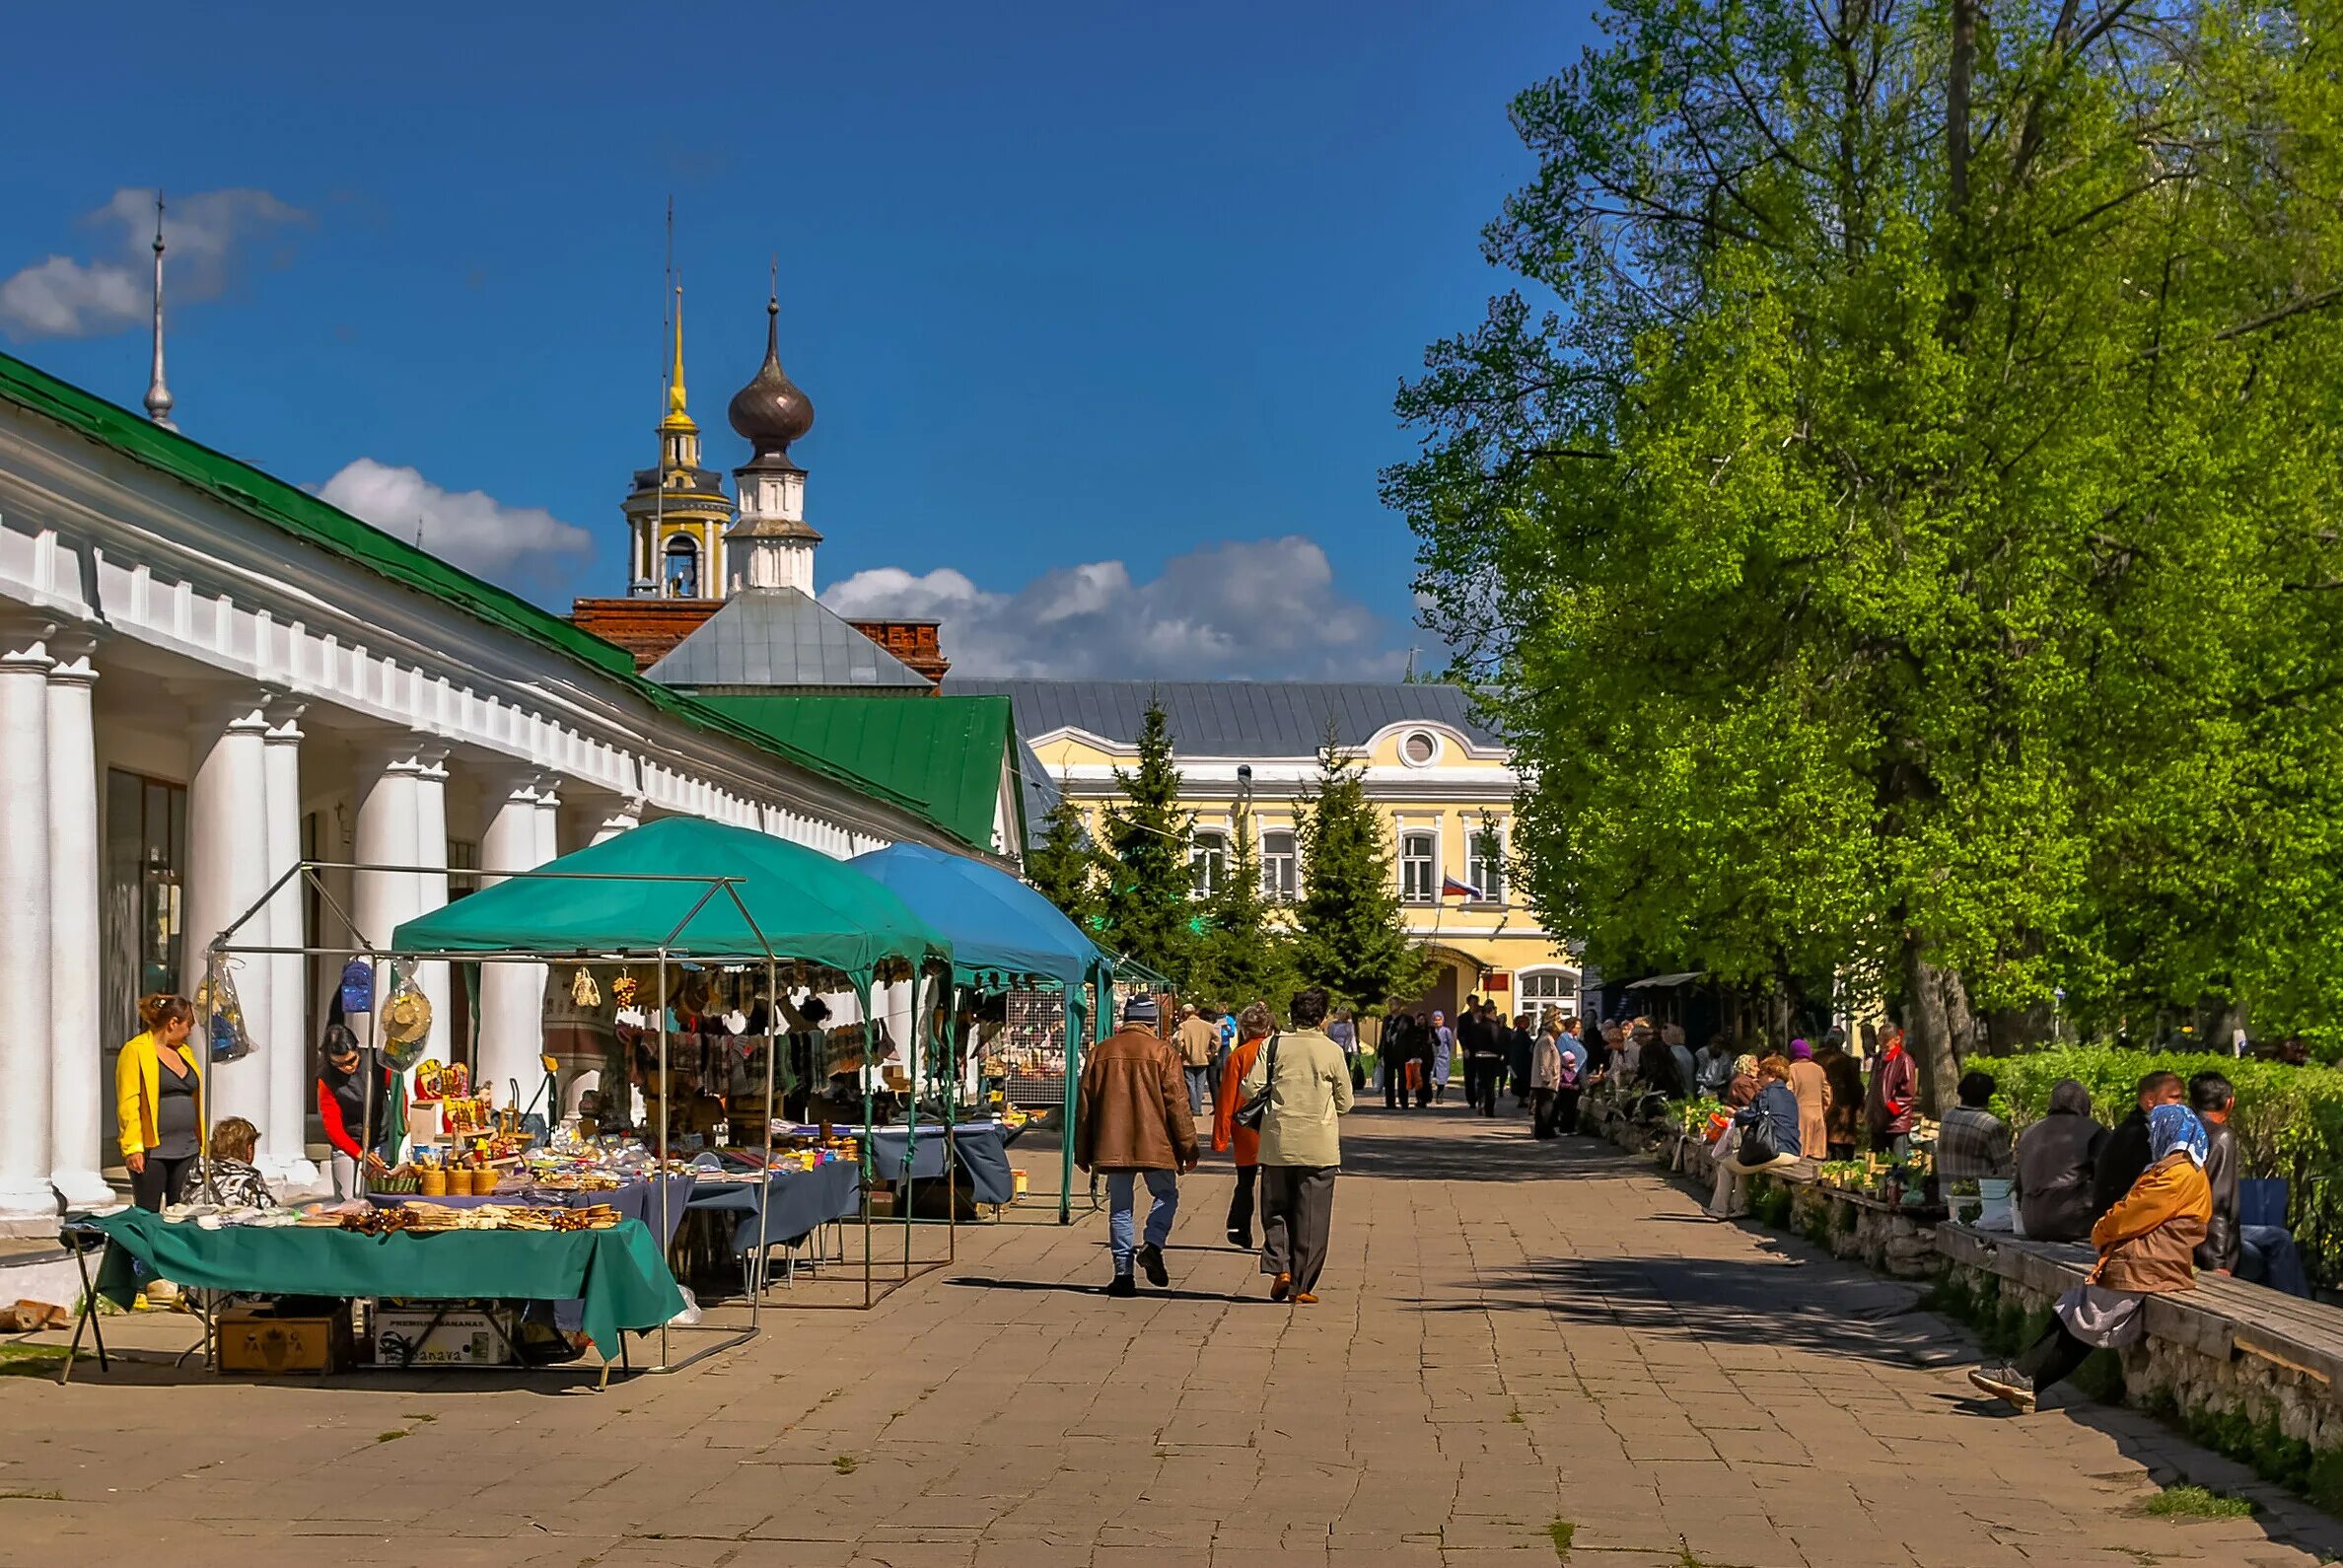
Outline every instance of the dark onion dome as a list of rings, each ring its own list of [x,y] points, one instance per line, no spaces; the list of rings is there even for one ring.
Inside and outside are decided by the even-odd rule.
[[[754,378],[730,400],[727,417],[734,430],[754,448],[753,463],[777,459],[786,462],[788,445],[808,433],[816,416],[810,397],[790,380],[782,367],[777,350],[777,298],[768,301],[768,344],[764,361]]]

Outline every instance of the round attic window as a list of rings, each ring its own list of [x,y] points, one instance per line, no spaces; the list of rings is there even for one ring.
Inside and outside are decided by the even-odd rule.
[[[1411,766],[1426,766],[1438,757],[1440,750],[1439,742],[1435,736],[1425,731],[1410,732],[1402,739],[1400,750],[1404,761]]]

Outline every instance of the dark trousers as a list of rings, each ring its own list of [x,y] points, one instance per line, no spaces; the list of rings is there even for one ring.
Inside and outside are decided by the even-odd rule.
[[[1404,1062],[1393,1058],[1385,1058],[1380,1064],[1379,1069],[1383,1082],[1385,1108],[1400,1108],[1404,1103]]]
[[[1529,1097],[1533,1117],[1533,1137],[1540,1139],[1550,1139],[1556,1135],[1556,1119],[1558,1090],[1538,1088],[1530,1091]]]
[[[1832,1161],[1844,1161],[1853,1160],[1856,1156],[1856,1145],[1852,1142],[1840,1142],[1834,1141],[1827,1144],[1827,1158]]]
[[[135,1205],[150,1212],[160,1213],[167,1204],[180,1201],[187,1181],[197,1163],[197,1156],[190,1155],[174,1159],[161,1157],[149,1150],[144,1159],[144,1169],[131,1176],[132,1192]]]
[[[1337,1167],[1267,1166],[1262,1168],[1260,1179],[1262,1232],[1261,1272],[1269,1275],[1290,1274],[1295,1292],[1313,1292],[1324,1265],[1330,1232],[1331,1205]]]
[[[2093,1348],[2069,1332],[2061,1321],[2054,1319],[2050,1328],[2012,1364],[2013,1370],[2027,1379],[2033,1390],[2038,1394],[2071,1375],[2091,1353]]]
[[[1561,1133],[1575,1135],[1579,1129],[1579,1117],[1582,1089],[1575,1087],[1567,1087],[1555,1091],[1556,1130]]]
[[[1227,1231],[1242,1238],[1240,1245],[1250,1247],[1251,1243],[1252,1224],[1256,1206],[1256,1177],[1259,1168],[1254,1165],[1241,1165],[1236,1168],[1236,1182],[1228,1218]]]
[[[1502,1057],[1467,1055],[1464,1060],[1465,1093],[1467,1105],[1480,1109],[1487,1115],[1495,1115],[1499,1084],[1504,1072]]]

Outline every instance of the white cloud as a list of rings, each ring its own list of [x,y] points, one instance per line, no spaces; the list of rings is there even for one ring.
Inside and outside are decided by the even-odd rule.
[[[119,232],[89,260],[53,253],[0,281],[0,325],[14,338],[104,336],[150,321],[154,190],[124,186],[104,206],[80,219],[84,227]],[[167,308],[218,298],[227,289],[240,247],[272,230],[308,222],[308,214],[261,189],[229,188],[168,198],[165,219]]]
[[[321,499],[462,569],[523,592],[553,593],[563,588],[593,553],[592,537],[585,529],[560,521],[544,509],[509,506],[481,491],[452,492],[426,479],[412,466],[392,466],[362,457],[345,465],[318,490]]]
[[[1289,537],[1216,543],[1171,559],[1153,580],[1136,582],[1123,561],[1105,560],[1050,570],[1011,593],[988,591],[951,567],[916,575],[895,566],[866,570],[834,584],[819,595],[824,605],[847,617],[931,616],[941,620],[944,651],[958,674],[992,677],[1167,678],[1394,677],[1405,657],[1382,647],[1382,618],[1338,593],[1324,549],[1311,538]]]

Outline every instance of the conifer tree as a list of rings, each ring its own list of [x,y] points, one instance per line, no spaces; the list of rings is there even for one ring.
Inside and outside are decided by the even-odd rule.
[[[1298,910],[1296,956],[1302,974],[1359,1008],[1375,1008],[1392,996],[1411,996],[1427,983],[1433,963],[1405,935],[1384,822],[1366,798],[1361,764],[1343,755],[1332,732],[1320,746],[1318,778],[1299,809],[1297,825],[1305,888]]]
[[[1026,857],[1027,878],[1039,892],[1083,929],[1089,932],[1100,917],[1099,862],[1082,814],[1072,799],[1070,789],[1062,785],[1044,820],[1043,838]]]
[[[1235,1009],[1259,999],[1281,1014],[1300,984],[1292,932],[1283,915],[1262,892],[1257,847],[1249,813],[1240,813],[1236,820],[1233,850],[1226,880],[1205,904],[1205,930],[1199,940],[1189,985],[1197,997]]]
[[[1118,955],[1145,963],[1177,984],[1184,982],[1195,940],[1189,842],[1193,818],[1178,807],[1182,778],[1172,758],[1172,743],[1166,714],[1159,701],[1151,698],[1143,723],[1135,768],[1114,770],[1124,800],[1105,809],[1103,826],[1102,944]]]

